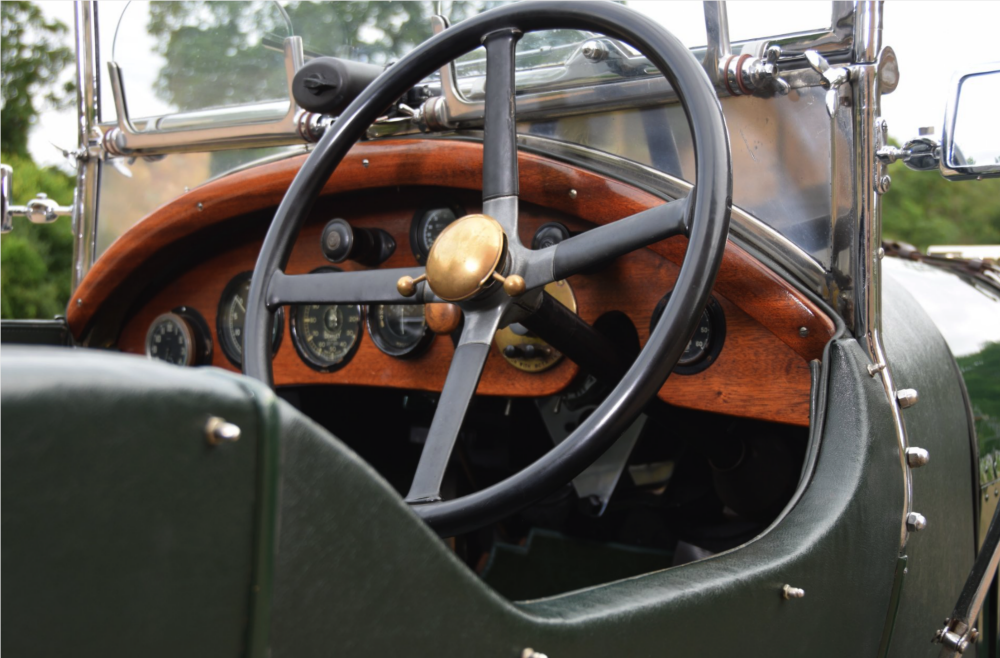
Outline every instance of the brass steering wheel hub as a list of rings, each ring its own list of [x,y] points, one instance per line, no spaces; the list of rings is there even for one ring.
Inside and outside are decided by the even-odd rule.
[[[476,295],[493,280],[498,267],[501,267],[506,250],[506,237],[500,224],[494,218],[481,214],[472,214],[459,219],[446,227],[431,246],[426,265],[426,281],[437,296],[449,302],[466,300]]]

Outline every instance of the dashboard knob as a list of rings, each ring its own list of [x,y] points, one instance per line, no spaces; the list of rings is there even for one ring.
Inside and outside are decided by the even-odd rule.
[[[448,303],[432,303],[425,306],[425,317],[428,327],[436,334],[451,334],[456,330],[461,322],[462,316],[462,311],[457,305]]]
[[[335,263],[340,263],[346,260],[352,260],[366,266],[373,267],[380,265],[394,253],[396,246],[395,240],[386,231],[379,229],[354,228],[344,219],[336,218],[327,223],[321,235],[321,250],[328,261]]]

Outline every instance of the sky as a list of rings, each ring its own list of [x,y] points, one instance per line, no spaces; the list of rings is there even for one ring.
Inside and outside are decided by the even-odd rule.
[[[1000,45],[996,26],[1000,24],[1000,0],[976,1],[940,1],[886,0],[883,15],[883,44],[893,48],[899,61],[900,83],[896,91],[883,97],[883,115],[888,121],[890,134],[902,142],[916,135],[919,127],[932,126],[939,137],[951,77],[954,71],[983,63],[1000,61]],[[755,2],[739,0],[727,3],[732,40],[767,36],[829,23],[829,2]],[[121,28],[131,41],[128,57],[120,62],[126,73],[126,93],[137,117],[164,112],[170,109],[151,92],[151,83],[159,68],[159,57],[151,52],[151,41],[143,30],[138,3],[129,10]],[[63,148],[76,148],[75,113],[72,109],[60,112],[45,111],[29,138],[29,148],[34,159],[44,165],[64,163],[54,144]],[[657,2],[641,1],[628,4],[672,29],[690,46],[704,44],[704,25],[701,3],[688,1]],[[102,42],[102,83],[106,90],[106,63],[111,56],[112,37],[125,3],[104,3],[100,23]],[[67,1],[44,1],[38,3],[46,14],[73,27],[73,4]],[[109,91],[103,95],[106,120],[113,107]],[[72,34],[67,36],[67,45],[72,45]]]

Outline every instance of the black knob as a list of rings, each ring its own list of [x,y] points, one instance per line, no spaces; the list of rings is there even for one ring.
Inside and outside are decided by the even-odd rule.
[[[302,66],[293,78],[292,94],[299,106],[308,111],[327,114],[337,114],[359,95],[383,70],[380,66],[330,57],[317,57]]]
[[[390,257],[396,248],[395,240],[386,232],[380,229],[353,228],[346,220],[338,218],[332,220],[324,227],[321,237],[321,249],[325,257],[333,263],[340,263],[346,260],[354,260],[360,264],[372,267],[379,265]]]
[[[547,248],[559,243],[570,237],[570,231],[562,224],[558,222],[551,222],[543,225],[537,230],[532,240],[531,249],[536,250]]]

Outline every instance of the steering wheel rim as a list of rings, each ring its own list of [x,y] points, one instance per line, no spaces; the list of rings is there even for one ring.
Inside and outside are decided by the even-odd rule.
[[[249,290],[244,341],[244,373],[273,386],[270,341],[274,310],[283,305],[308,301],[336,304],[329,279],[318,275],[286,276],[283,271],[301,226],[330,176],[354,144],[387,107],[410,88],[457,57],[485,43],[487,47],[487,93],[484,145],[484,206],[513,216],[513,232],[506,230],[509,247],[507,276],[524,273],[529,290],[540,290],[546,279],[564,278],[600,257],[624,253],[680,232],[688,236],[687,251],[668,305],[639,356],[604,401],[572,434],[533,464],[493,486],[449,501],[411,500],[411,508],[442,536],[450,536],[492,523],[538,500],[582,472],[614,442],[662,386],[694,330],[714,284],[727,240],[731,208],[732,172],[728,136],[720,104],[710,80],[690,51],[665,29],[621,5],[605,3],[522,2],[491,10],[444,30],[398,61],[363,91],[327,131],[295,177],[279,207],[262,246]],[[627,42],[641,52],[660,70],[675,89],[686,114],[694,142],[697,181],[689,196],[585,233],[541,252],[527,252],[517,240],[517,153],[514,133],[513,50],[520,33],[555,28],[590,30]],[[389,278],[403,272],[420,275],[420,268],[349,273],[355,285],[344,295],[365,296],[368,303],[414,303],[385,288]],[[455,371],[456,385],[468,388],[471,380],[458,372],[459,361],[481,360],[467,397],[471,399],[489,348],[489,322],[477,339],[457,348],[442,395],[443,403]],[[502,291],[483,289],[470,301],[460,301],[468,321],[486,316],[491,303],[502,309],[490,317],[493,328],[524,310],[505,304]],[[434,301],[433,281],[417,286],[417,300]],[[495,102],[498,89],[510,92],[504,103]],[[466,399],[454,431],[456,437],[468,403]],[[428,451],[426,447],[414,483],[415,489]],[[446,464],[455,436],[447,446]]]

